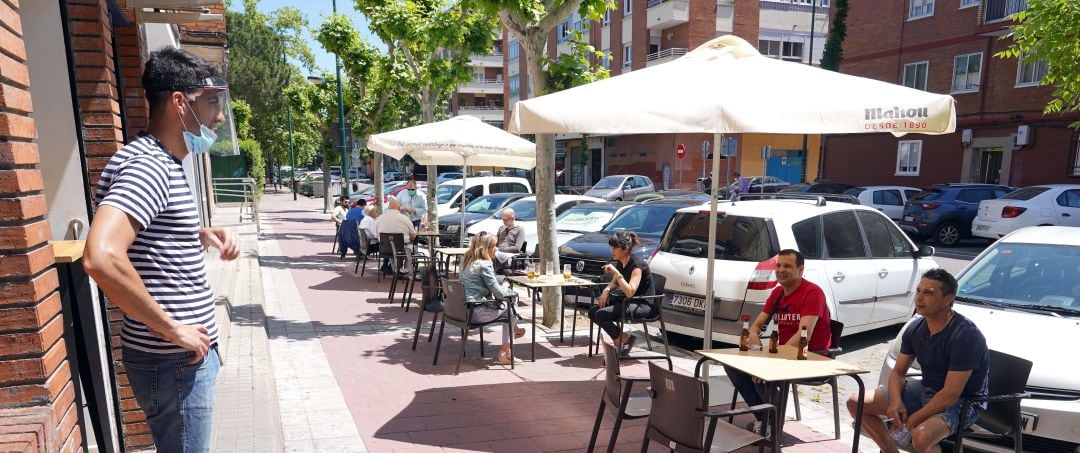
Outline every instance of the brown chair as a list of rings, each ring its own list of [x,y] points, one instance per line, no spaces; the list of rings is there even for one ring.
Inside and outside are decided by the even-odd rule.
[[[980,413],[979,417],[969,430],[959,431],[952,437],[953,451],[963,451],[963,439],[967,437],[987,440],[1010,439],[1015,453],[1022,453],[1023,432],[1021,400],[1030,396],[1025,390],[1032,365],[1030,361],[997,351],[989,350],[990,360],[988,382],[988,396],[961,399],[962,407],[959,423],[960,427],[965,424],[965,416],[970,406],[984,402],[988,403],[986,409],[976,408]]]
[[[412,294],[418,275],[420,265],[427,263],[427,258],[417,254],[410,253],[408,248],[404,242],[404,235],[400,233],[380,233],[380,256],[389,257],[392,281],[387,299],[393,300],[399,280],[405,280],[401,289],[402,296],[401,307],[408,312]]]
[[[619,433],[622,421],[648,417],[651,405],[651,397],[647,391],[633,392],[634,383],[649,382],[649,378],[639,377],[628,377],[620,374],[619,358],[614,346],[603,342],[605,361],[606,381],[587,451],[591,453],[594,449],[605,410],[609,404],[616,412],[616,417],[607,452],[612,452]]]
[[[766,412],[770,418],[774,418],[776,409],[772,404],[762,404],[756,406],[718,412],[709,411],[709,387],[706,381],[671,371],[650,362],[649,367],[651,382],[652,405],[641,449],[643,453],[647,452],[650,441],[659,442],[666,446],[676,443],[675,451],[710,452],[729,452],[751,445],[770,445],[770,449],[775,451],[772,441],[765,436],[766,426],[762,425],[762,433],[755,433],[724,422],[721,418],[739,415]]]
[[[660,335],[665,351],[663,355],[655,354],[643,354],[631,355],[628,351],[620,356],[621,359],[651,360],[656,359],[665,359],[668,363],[668,369],[673,371],[673,365],[670,354],[670,348],[666,333],[666,327],[663,316],[664,295],[666,279],[663,275],[652,273],[652,289],[654,294],[630,298],[627,303],[636,302],[646,302],[654,306],[655,312],[650,317],[636,317],[630,316],[624,311],[619,322],[619,330],[623,332],[625,324],[641,324],[648,349],[652,350],[651,340],[647,323],[658,322],[660,326]],[[592,329],[590,325],[590,339],[592,334]]]
[[[428,342],[431,342],[434,336],[434,332],[440,313],[444,313],[443,290],[443,280],[438,274],[435,265],[428,265],[423,268],[420,273],[422,296],[412,347],[412,351],[416,349],[425,311],[433,314],[429,335]]]
[[[458,359],[454,374],[458,375],[462,358],[465,352],[469,331],[477,328],[481,332],[480,344],[481,357],[483,357],[483,328],[489,325],[497,323],[506,323],[511,330],[514,326],[514,317],[512,307],[508,307],[506,315],[486,323],[477,323],[472,320],[472,308],[485,303],[503,303],[496,300],[466,301],[464,288],[459,280],[446,280],[445,296],[442,319],[440,323],[439,333],[434,357],[433,365],[437,365],[438,356],[440,351],[444,328],[447,323],[459,327],[462,333],[461,352],[458,356]],[[513,343],[514,335],[510,335],[510,347],[511,369],[514,369],[513,356]]]
[[[369,258],[379,258],[379,248],[372,248],[370,240],[367,236],[365,231],[357,225],[357,227],[360,240],[361,253],[357,254],[355,263],[354,274],[359,270],[361,277],[363,277],[366,270],[367,263]]]

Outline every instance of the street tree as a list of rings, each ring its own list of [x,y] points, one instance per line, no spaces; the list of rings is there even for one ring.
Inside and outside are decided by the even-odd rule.
[[[1010,29],[1011,33],[1004,38],[1013,40],[1007,49],[996,54],[1000,58],[1017,58],[1030,65],[1044,62],[1047,72],[1038,84],[1053,87],[1052,98],[1044,108],[1044,113],[1049,114],[1080,111],[1080,47],[1077,40],[1080,35],[1080,4],[1074,0],[1027,0],[1027,9],[1013,15],[1014,24]],[[1080,130],[1080,120],[1071,125]]]
[[[837,0],[834,5],[836,9],[831,26],[829,35],[825,45],[820,64],[822,68],[834,71],[838,71],[843,58],[843,51],[842,46],[846,36],[846,20],[849,8],[848,0]]]

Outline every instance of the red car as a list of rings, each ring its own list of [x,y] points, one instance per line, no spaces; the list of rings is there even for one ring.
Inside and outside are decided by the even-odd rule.
[[[385,186],[384,195],[384,204],[389,202],[389,196],[396,196],[406,189],[406,182],[395,182]],[[363,198],[367,204],[374,203],[375,199],[373,186],[363,192],[362,191],[359,197],[356,196],[350,197],[354,200],[352,206],[356,206],[358,199]],[[417,188],[422,191],[426,191],[426,182],[417,182]]]

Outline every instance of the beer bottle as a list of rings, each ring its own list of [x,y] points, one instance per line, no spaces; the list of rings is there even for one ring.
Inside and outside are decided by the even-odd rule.
[[[749,327],[749,323],[750,315],[742,315],[742,324],[743,322],[742,330],[740,338],[740,343],[739,347],[740,351],[749,351],[749,340],[750,334]]]
[[[775,354],[778,353],[778,345],[779,341],[778,324],[774,323],[773,328],[770,335],[769,346],[769,353]]]
[[[799,360],[807,360],[806,351],[808,346],[807,327],[803,326],[800,332],[799,347],[797,358]]]

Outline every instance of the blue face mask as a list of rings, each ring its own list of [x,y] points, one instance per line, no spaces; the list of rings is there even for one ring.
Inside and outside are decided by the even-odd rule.
[[[415,195],[416,193],[416,189],[407,189],[407,191],[409,194],[410,195]]]
[[[189,153],[194,154],[202,154],[208,152],[213,144],[217,140],[217,135],[200,121],[196,115],[195,117],[200,126],[200,135],[197,136],[187,130],[188,129],[182,115],[180,117],[185,129],[184,128],[183,134],[187,148]],[[194,115],[194,110],[189,101],[188,105],[191,107]]]

